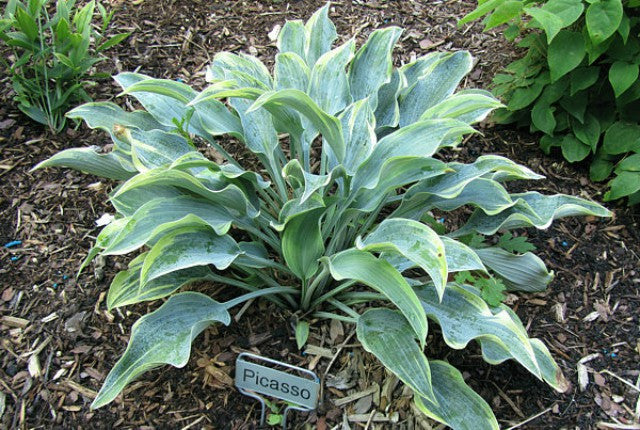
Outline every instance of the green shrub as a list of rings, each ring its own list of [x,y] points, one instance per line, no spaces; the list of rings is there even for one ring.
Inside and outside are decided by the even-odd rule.
[[[199,93],[183,83],[124,72],[115,78],[126,94],[134,96],[147,111],[126,112],[113,103],[89,103],[67,114],[112,134],[114,151],[104,154],[92,148],[67,149],[36,167],[63,166],[122,181],[109,195],[118,218],[103,229],[83,266],[98,254],[118,255],[144,249],[111,283],[107,300],[108,308],[168,297],[164,305],[135,322],[127,350],[110,372],[92,406],[96,408],[111,402],[129,381],[150,368],[164,364],[182,367],[188,362],[191,341],[212,322],[231,323],[229,308],[259,295],[302,315],[295,333],[298,345],[305,345],[310,318],[333,318],[355,324],[359,342],[416,393],[415,402],[425,414],[454,428],[498,428],[490,407],[464,383],[461,373],[444,361],[430,360],[424,354],[429,318],[441,326],[446,343],[457,350],[476,339],[490,364],[513,359],[560,392],[568,388],[562,373],[540,339],[530,339],[516,314],[498,301],[489,307],[480,288],[464,280],[449,282],[450,274],[466,271],[472,282],[488,283],[489,299],[495,302],[497,280],[509,290],[543,291],[552,278],[542,261],[530,252],[515,254],[502,248],[525,250],[526,245],[507,236],[499,247],[485,245],[476,237],[526,226],[545,228],[556,218],[575,215],[609,216],[609,212],[598,204],[574,197],[530,192],[511,194],[504,187],[513,179],[541,179],[536,173],[503,157],[486,155],[469,164],[441,161],[433,156],[440,148],[456,146],[499,102],[484,90],[454,91],[472,66],[469,52],[431,53],[399,68],[393,68],[392,50],[402,31],[395,27],[376,30],[357,51],[353,39],[331,50],[337,36],[325,5],[305,24],[289,20],[280,32],[273,76],[257,58],[243,54],[217,53],[206,75],[211,85]],[[176,292],[193,280],[210,280],[247,293],[223,304],[198,292]],[[214,137],[228,135],[239,140],[259,159],[263,171],[248,171],[222,149]],[[476,209],[466,223],[446,233],[428,212],[433,209],[448,211],[467,205]],[[217,148],[229,162],[216,165],[195,150],[191,139],[200,139]]]
[[[640,2],[636,0],[553,0],[542,1],[518,0],[490,0],[480,2],[477,8],[460,21],[461,24],[485,15],[486,29],[509,23],[504,35],[511,41],[522,35],[517,45],[527,50],[524,57],[510,64],[494,78],[494,94],[506,101],[506,108],[496,113],[499,122],[514,122],[545,134],[540,143],[543,150],[548,153],[552,147],[560,147],[564,158],[570,162],[582,161],[591,155],[590,177],[594,181],[604,181],[614,173],[604,200],[615,200],[627,196],[630,204],[640,203],[640,83],[638,79],[640,60]]]
[[[0,23],[0,38],[12,49],[13,53],[10,64],[3,60],[9,72],[16,95],[15,99],[21,111],[37,122],[46,125],[54,132],[59,132],[64,128],[66,120],[64,114],[71,107],[81,102],[91,100],[83,87],[94,83],[85,79],[92,77],[90,72],[94,65],[103,59],[99,53],[119,43],[129,35],[123,32],[105,40],[104,36],[114,13],[108,13],[102,5],[97,4],[101,21],[100,31],[95,30],[91,25],[96,5],[95,1],[91,1],[81,8],[74,9],[75,0],[58,0],[55,7],[55,14],[49,14],[49,0],[29,0],[25,3],[20,0],[9,0]]]

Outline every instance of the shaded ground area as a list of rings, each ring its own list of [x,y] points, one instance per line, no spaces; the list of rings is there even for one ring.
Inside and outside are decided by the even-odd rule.
[[[108,136],[81,128],[54,136],[30,122],[12,107],[9,81],[3,78],[0,99],[0,246],[19,239],[22,243],[0,251],[0,424],[7,428],[199,428],[232,429],[256,428],[257,405],[230,388],[236,353],[247,350],[314,369],[327,380],[323,403],[315,414],[295,416],[297,426],[323,429],[346,423],[354,429],[370,421],[380,428],[419,428],[428,424],[412,411],[409,394],[358,346],[350,327],[335,323],[315,324],[309,343],[315,347],[305,353],[297,351],[288,315],[263,302],[253,303],[229,328],[214,326],[195,340],[192,358],[184,369],[165,368],[145,374],[111,405],[93,412],[88,407],[105,376],[126,347],[130,327],[137,318],[158,306],[157,301],[108,313],[103,302],[110,280],[128,259],[114,257],[74,278],[99,229],[94,222],[110,210],[105,198],[113,183],[66,170],[29,171],[35,164],[63,148],[108,143]],[[501,424],[506,428],[541,414],[519,428],[595,428],[602,422],[630,423],[637,411],[639,362],[640,241],[637,210],[614,206],[615,218],[606,221],[586,218],[562,220],[546,231],[526,231],[542,257],[557,276],[546,293],[508,297],[531,334],[544,340],[574,386],[568,394],[556,394],[514,363],[486,366],[474,345],[463,351],[449,351],[435,335],[429,339],[429,356],[445,358],[462,370],[469,384],[492,405]],[[269,63],[276,49],[267,34],[286,19],[309,17],[323,2],[146,2],[135,5],[129,2],[117,4],[116,28],[135,32],[129,41],[109,54],[116,68],[203,85],[203,68],[218,50],[251,52]],[[479,25],[458,30],[454,23],[473,5],[450,2],[335,2],[331,14],[343,39],[356,35],[360,40],[377,27],[395,24],[406,29],[395,55],[404,61],[432,50],[470,49],[479,62],[464,86],[487,86],[494,71],[515,56],[497,35],[483,34]],[[484,152],[505,155],[547,176],[546,180],[526,184],[527,188],[547,193],[564,192],[600,200],[604,187],[589,183],[583,166],[570,166],[558,157],[547,157],[539,151],[534,135],[495,126],[470,139],[461,149],[447,155],[468,163]],[[118,91],[110,82],[101,82],[94,98],[111,99]],[[218,285],[202,285],[195,288],[212,294],[222,289]],[[584,387],[579,386],[578,368]]]

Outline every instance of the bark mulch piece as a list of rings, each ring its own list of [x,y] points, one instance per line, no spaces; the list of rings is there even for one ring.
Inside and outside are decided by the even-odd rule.
[[[0,421],[2,428],[186,428],[245,429],[257,427],[258,405],[232,388],[233,364],[238,353],[247,350],[316,370],[324,379],[323,402],[315,413],[290,415],[296,427],[324,429],[344,425],[354,428],[370,423],[371,428],[429,428],[427,421],[412,409],[410,393],[358,346],[352,327],[333,322],[313,326],[307,351],[297,351],[289,315],[261,300],[253,304],[228,327],[213,326],[194,341],[191,361],[182,370],[167,367],[144,374],[110,405],[92,412],[88,407],[106,375],[126,347],[131,324],[142,315],[158,307],[157,301],[108,312],[103,302],[112,276],[127,265],[128,258],[111,258],[87,269],[76,279],[77,270],[99,231],[96,220],[112,211],[106,198],[115,183],[65,170],[29,171],[33,166],[63,148],[108,143],[108,136],[81,127],[54,136],[27,119],[12,106],[10,84],[5,77],[0,88],[0,283]],[[545,293],[509,295],[508,301],[522,319],[532,337],[542,338],[574,387],[566,394],[557,394],[512,362],[493,367],[483,362],[475,344],[462,351],[449,350],[436,336],[430,337],[429,355],[448,360],[462,371],[468,383],[490,403],[504,428],[615,428],[602,423],[632,424],[638,417],[639,354],[640,246],[637,209],[610,205],[616,215],[610,220],[583,218],[561,220],[545,231],[522,230],[538,248],[536,252],[556,273],[556,278]],[[106,71],[137,71],[156,77],[179,79],[201,89],[205,67],[217,51],[224,50],[250,52],[271,65],[276,45],[267,35],[286,19],[307,18],[324,2],[316,1],[211,2],[202,0],[153,2],[111,2],[117,10],[113,29],[134,31],[124,44],[109,52],[110,60],[99,66]],[[474,8],[472,2],[347,1],[334,3],[330,13],[343,40],[355,35],[360,43],[373,29],[392,24],[406,28],[395,55],[400,63],[433,50],[469,49],[479,61],[464,86],[485,87],[495,72],[518,55],[497,33],[482,33],[480,24],[458,29],[455,21]],[[547,157],[538,149],[536,136],[502,127],[483,128],[484,136],[475,136],[446,158],[469,162],[485,152],[505,155],[546,175],[548,179],[515,186],[549,193],[562,192],[598,199],[604,194],[602,185],[589,183],[585,166],[569,166],[557,153]],[[92,90],[97,100],[112,99],[120,90],[105,80]],[[198,285],[197,290],[213,293],[222,289],[217,285]],[[228,149],[235,155],[242,150],[236,145]]]

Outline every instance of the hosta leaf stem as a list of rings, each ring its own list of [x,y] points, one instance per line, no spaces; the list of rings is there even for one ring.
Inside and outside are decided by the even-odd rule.
[[[350,307],[336,299],[330,299],[326,301],[337,309],[349,315],[354,318],[358,318],[359,314],[354,310],[350,308]]]
[[[358,282],[355,280],[349,280],[335,287],[326,293],[317,298],[312,301],[310,308],[315,308],[319,306],[324,302],[337,295],[343,291],[349,288]],[[322,291],[321,289],[318,291]]]
[[[353,324],[357,323],[356,322],[356,318],[349,317],[329,312],[323,311],[318,311],[314,313],[313,312],[312,317],[324,319],[332,319]]]

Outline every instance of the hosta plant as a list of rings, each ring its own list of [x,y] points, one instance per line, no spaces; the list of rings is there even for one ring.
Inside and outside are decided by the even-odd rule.
[[[111,402],[134,377],[163,363],[181,367],[187,363],[192,341],[213,322],[231,323],[229,308],[260,295],[298,315],[297,341],[304,345],[310,320],[332,318],[355,324],[359,342],[414,391],[416,405],[427,415],[454,428],[498,428],[497,422],[488,404],[465,384],[460,372],[446,362],[427,358],[428,319],[440,326],[447,345],[459,350],[475,339],[481,346],[484,359],[493,364],[513,359],[560,392],[568,385],[543,342],[529,338],[516,313],[500,303],[490,307],[477,287],[465,279],[499,279],[509,290],[542,291],[553,277],[540,259],[530,252],[516,254],[486,244],[475,249],[463,243],[467,238],[529,226],[546,229],[555,218],[573,215],[609,216],[607,210],[595,203],[567,195],[544,195],[536,192],[508,193],[506,186],[514,179],[540,179],[538,174],[503,157],[486,155],[469,164],[442,161],[434,156],[442,148],[456,146],[499,103],[488,92],[475,90],[454,91],[473,64],[468,52],[433,52],[401,67],[393,67],[392,50],[402,31],[395,27],[376,30],[358,50],[353,39],[333,49],[336,33],[325,6],[304,23],[288,21],[280,31],[273,75],[256,57],[225,52],[216,55],[206,74],[210,85],[199,93],[183,83],[124,72],[115,77],[125,93],[134,97],[145,109],[128,113],[113,103],[90,103],[70,111],[69,116],[110,132],[114,149],[106,154],[95,148],[66,149],[37,167],[65,166],[122,182],[109,195],[118,217],[102,230],[85,264],[95,256],[137,253],[126,270],[117,274],[108,290],[108,309],[168,297],[161,307],[135,322],[127,349],[107,377],[92,406],[96,408]],[[464,205],[474,210],[462,225],[442,232],[429,211],[452,211]],[[239,295],[223,303],[199,292],[184,290],[194,280],[211,280]],[[231,137],[241,142],[256,157],[243,165],[223,149]],[[199,140],[214,147],[227,161],[219,164],[204,157],[194,146]],[[453,280],[456,272],[466,272],[470,275]]]

